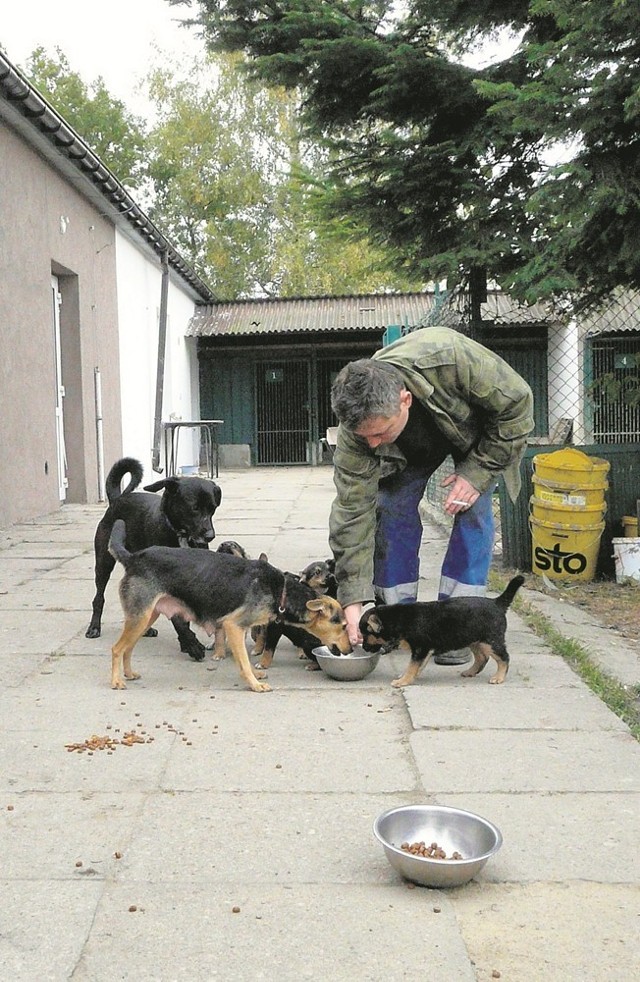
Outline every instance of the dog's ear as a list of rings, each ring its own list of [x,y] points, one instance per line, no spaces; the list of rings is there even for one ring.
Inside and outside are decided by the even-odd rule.
[[[307,601],[306,604],[307,609],[311,611],[318,612],[327,609],[329,605],[327,605],[324,598],[321,597],[316,599]]]
[[[383,630],[383,626],[378,616],[373,612],[368,614],[364,627],[365,626],[367,630],[377,635],[382,634]]]
[[[331,617],[335,612],[341,609],[337,601],[324,595],[322,595],[316,599],[310,600],[306,602],[306,607],[311,611],[317,612],[322,611],[327,617]]]
[[[176,491],[179,483],[179,478],[176,476],[171,476],[144,487],[144,491],[154,492],[165,489],[170,493]]]
[[[220,505],[222,498],[222,490],[218,484],[212,481],[214,501],[216,508]]]
[[[259,556],[259,561],[268,562],[268,557],[266,553],[262,552],[261,552]]]

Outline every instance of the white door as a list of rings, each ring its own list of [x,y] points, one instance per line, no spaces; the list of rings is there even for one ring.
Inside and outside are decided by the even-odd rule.
[[[57,277],[51,276],[52,300],[52,318],[54,341],[55,365],[55,409],[57,456],[57,466],[59,493],[59,497],[62,502],[66,499],[66,490],[68,486],[66,449],[65,451],[63,403],[65,393],[62,381],[62,367],[60,333],[60,313],[61,299]]]

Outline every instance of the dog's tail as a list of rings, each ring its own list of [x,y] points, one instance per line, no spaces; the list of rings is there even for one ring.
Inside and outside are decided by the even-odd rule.
[[[117,519],[113,525],[108,545],[108,549],[112,556],[124,566],[127,566],[132,554],[126,547],[126,527],[123,519]]]
[[[511,604],[519,588],[523,585],[525,581],[523,575],[518,575],[511,580],[501,595],[496,598],[494,602],[503,610],[506,611]]]
[[[119,460],[113,465],[108,474],[106,480],[106,492],[108,500],[110,504],[123,495],[131,493],[138,487],[142,480],[143,476],[143,468],[141,463],[137,460],[130,457],[126,457]],[[131,474],[131,479],[127,486],[121,491],[120,485],[123,478],[127,474]]]

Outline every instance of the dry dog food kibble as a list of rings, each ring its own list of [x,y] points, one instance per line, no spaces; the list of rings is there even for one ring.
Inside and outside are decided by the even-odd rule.
[[[439,846],[437,842],[433,842],[427,846],[424,841],[411,843],[405,842],[401,844],[400,848],[404,851],[419,857],[443,860],[460,860],[464,858],[459,852],[455,851],[448,857],[443,849]]]
[[[81,753],[86,752],[90,755],[96,750],[107,750],[109,753],[119,745],[130,747],[134,744],[143,744],[150,741],[145,739],[134,731],[124,733],[122,740],[116,739],[106,736],[93,735],[82,743],[74,743],[65,745],[65,749],[69,752],[76,752]]]

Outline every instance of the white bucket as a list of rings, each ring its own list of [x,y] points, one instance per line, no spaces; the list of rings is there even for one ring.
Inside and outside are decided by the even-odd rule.
[[[614,538],[612,540],[614,551],[616,581],[621,584],[627,579],[632,579],[640,581],[640,538],[630,537]]]

